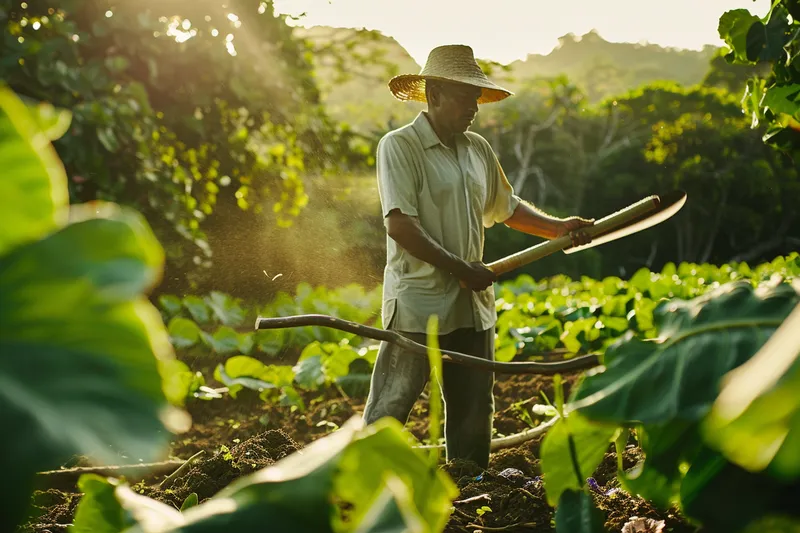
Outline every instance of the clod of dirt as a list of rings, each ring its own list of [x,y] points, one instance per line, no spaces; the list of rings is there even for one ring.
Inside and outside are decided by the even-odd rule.
[[[50,489],[42,491],[35,491],[32,496],[31,502],[33,515],[29,518],[29,523],[25,524],[19,528],[19,532],[23,533],[39,531],[44,531],[49,524],[67,524],[72,522],[72,518],[80,499],[80,494],[67,493],[56,489]]]
[[[539,462],[533,454],[530,448],[526,446],[520,446],[518,447],[501,450],[493,454],[490,460],[490,467],[499,471],[509,468],[513,468],[521,471],[530,473],[534,472],[538,473],[540,471]]]
[[[223,447],[206,460],[200,459],[184,474],[173,482],[171,487],[161,490],[157,486],[150,490],[145,489],[145,494],[179,508],[184,500],[192,493],[197,493],[199,503],[210,498],[238,478],[271,465],[299,449],[299,445],[281,430],[270,430],[248,439],[229,450]]]

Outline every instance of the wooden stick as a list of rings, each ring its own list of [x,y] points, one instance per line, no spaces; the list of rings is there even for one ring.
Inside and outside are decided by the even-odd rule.
[[[427,346],[416,342],[394,331],[375,328],[322,314],[310,314],[271,318],[256,318],[255,329],[276,329],[311,326],[329,327],[362,336],[395,344],[411,352],[427,358]],[[443,361],[471,366],[482,370],[510,374],[530,374],[549,375],[591,368],[599,364],[598,354],[592,353],[562,361],[550,362],[502,362],[492,361],[454,351],[441,350]]]

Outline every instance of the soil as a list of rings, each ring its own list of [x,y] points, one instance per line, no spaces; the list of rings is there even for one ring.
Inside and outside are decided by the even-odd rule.
[[[336,389],[324,391],[324,395],[304,394],[305,411],[263,402],[255,395],[243,390],[238,397],[191,402],[187,408],[193,419],[192,430],[175,438],[171,445],[171,457],[186,459],[202,450],[203,454],[168,486],[160,486],[165,476],[146,478],[132,487],[140,493],[179,508],[188,495],[195,493],[201,503],[241,476],[270,465],[336,429],[352,416],[363,412],[364,398],[346,398]],[[538,457],[542,436],[518,446],[492,453],[489,469],[484,471],[472,462],[456,461],[441,465],[460,489],[446,533],[486,531],[523,532],[554,532],[554,514],[545,497]],[[592,497],[606,516],[606,531],[619,532],[632,516],[664,520],[664,531],[679,533],[696,531],[674,510],[655,509],[645,501],[621,491],[606,495],[607,490],[616,488],[616,456],[612,446],[593,476],[599,485]],[[530,405],[544,403],[541,393],[553,401],[552,377],[498,374],[495,389],[495,436],[511,435],[544,421],[529,411]],[[81,496],[77,491],[62,491],[42,486],[32,497],[33,508],[39,514],[17,533],[65,532]],[[427,402],[423,396],[414,407],[406,428],[422,441],[427,437]],[[637,449],[629,445],[623,461],[626,469],[633,467],[641,457]],[[578,375],[564,376],[566,395]]]

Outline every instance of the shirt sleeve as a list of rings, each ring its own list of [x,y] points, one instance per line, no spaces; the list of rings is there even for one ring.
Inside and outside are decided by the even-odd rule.
[[[487,160],[488,196],[483,215],[483,221],[484,227],[489,228],[495,224],[505,222],[515,211],[521,200],[515,193],[496,155],[486,141]]]
[[[403,213],[410,216],[418,216],[418,201],[417,192],[418,174],[411,157],[411,148],[405,140],[399,138],[395,135],[390,135],[382,138],[377,147],[376,168],[379,194],[384,218],[394,209],[398,209]]]

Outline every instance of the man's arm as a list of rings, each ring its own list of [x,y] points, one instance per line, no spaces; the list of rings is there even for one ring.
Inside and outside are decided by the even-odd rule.
[[[489,269],[481,263],[468,263],[445,249],[425,232],[416,217],[408,216],[395,209],[390,212],[386,218],[387,234],[413,256],[453,275],[464,282],[467,287],[476,290],[482,290],[490,286],[496,279],[496,275]]]
[[[576,216],[560,219],[547,214],[522,200],[512,214],[504,223],[509,227],[522,232],[551,240],[570,233],[574,247],[591,242],[591,237],[579,228],[594,225],[594,219],[586,219]]]

